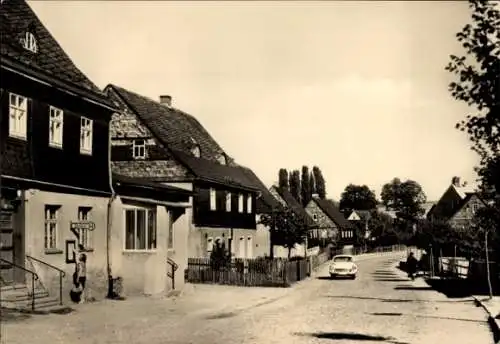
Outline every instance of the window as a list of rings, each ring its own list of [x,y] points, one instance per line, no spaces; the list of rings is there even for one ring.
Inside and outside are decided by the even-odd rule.
[[[84,249],[87,250],[93,249],[93,242],[92,235],[93,231],[90,231],[82,227],[79,231],[79,244],[83,245]],[[91,221],[91,212],[92,208],[90,207],[78,207],[78,217],[77,217],[79,222],[84,222]]]
[[[212,188],[210,190],[210,210],[215,211],[217,207],[216,206],[216,190]]]
[[[80,142],[80,153],[85,154],[92,154],[92,128],[93,122],[92,120],[85,117],[81,117],[81,121]]]
[[[313,214],[313,219],[316,223],[318,221],[318,217],[317,214]]]
[[[15,137],[26,139],[27,135],[27,98],[16,94],[10,93],[9,100],[9,135]]]
[[[201,154],[200,146],[196,145],[191,149],[191,153],[197,158],[200,158]]]
[[[226,192],[226,210],[227,212],[231,212],[231,203],[232,199],[231,198],[231,194],[230,192]]]
[[[34,34],[28,31],[29,32],[26,32],[24,37],[22,38],[21,39],[21,43],[24,48],[34,53],[37,53],[38,49],[37,42],[36,38]]]
[[[49,250],[52,249],[57,249],[58,239],[57,241],[58,231],[58,214],[59,206],[51,205],[45,205],[45,223],[44,244],[44,248]]]
[[[49,146],[56,147],[62,147],[63,141],[63,110],[50,106],[49,113],[50,113],[49,122]]]
[[[146,149],[145,140],[141,139],[139,140],[134,140],[133,143],[133,157],[137,159],[144,159],[146,154]]]
[[[247,212],[248,214],[252,213],[252,197],[253,196],[249,195],[247,197]]]
[[[174,232],[173,221],[174,217],[172,212],[170,210],[169,213],[169,218],[168,231],[168,235],[167,248],[169,249],[173,249],[174,247]]]
[[[138,208],[125,209],[125,250],[156,250],[156,211],[152,209]]]
[[[243,194],[239,194],[238,197],[238,211],[239,213],[243,213],[244,209],[243,210],[244,206],[244,198]]]
[[[477,203],[473,203],[471,206],[472,215],[473,214],[475,214],[476,213],[478,209],[478,205]]]
[[[223,154],[221,154],[217,159],[220,164],[223,165],[227,165],[227,160],[225,155]]]

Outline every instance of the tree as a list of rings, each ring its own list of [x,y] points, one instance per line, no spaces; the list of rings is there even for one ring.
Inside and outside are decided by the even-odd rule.
[[[279,171],[279,186],[281,189],[285,189],[289,190],[289,184],[288,173],[286,169],[285,168],[281,168]]]
[[[490,212],[479,212],[477,217],[487,217],[479,221],[483,226],[488,224],[492,227],[486,229],[493,232],[500,227],[500,180],[500,44],[500,13],[497,2],[489,1],[469,0],[469,6],[471,13],[471,22],[466,24],[461,31],[456,34],[457,39],[466,52],[461,56],[451,55],[449,64],[444,68],[455,76],[457,80],[449,83],[449,90],[453,98],[469,104],[470,113],[466,115],[464,120],[459,121],[456,125],[457,129],[467,132],[472,143],[471,148],[479,154],[480,162],[477,171],[479,177],[481,196],[491,207]],[[500,252],[500,244],[497,234],[494,243]]]
[[[310,179],[309,177],[310,182],[309,182],[311,190],[311,196],[317,193],[315,179],[314,180],[314,175],[311,171],[310,175]]]
[[[301,203],[301,185],[300,174],[299,170],[293,170],[292,174],[289,184],[290,182],[290,192],[295,199],[300,203]]]
[[[314,176],[316,190],[318,194],[321,199],[326,199],[326,188],[325,181],[322,174],[321,170],[316,166],[314,166],[312,171]]]
[[[398,178],[394,178],[392,181],[384,185],[382,189],[381,196],[383,204],[390,210],[395,210],[397,217],[405,222],[409,222],[413,223],[425,212],[421,205],[426,202],[426,197],[420,184],[412,180],[407,180],[403,182]]]
[[[312,197],[311,187],[310,182],[309,168],[307,166],[303,166],[302,168],[301,187],[301,198],[303,207],[304,207],[308,204]]]
[[[213,270],[222,270],[227,269],[230,265],[231,261],[231,257],[228,250],[226,249],[224,241],[219,240],[214,243],[213,249],[210,256],[210,260],[211,266]]]
[[[291,255],[291,251],[296,244],[301,244],[304,242],[308,232],[308,226],[304,219],[296,215],[291,209],[288,208],[279,212],[275,212],[271,214],[264,214],[261,216],[260,223],[270,228],[271,242],[271,246],[280,245],[288,249],[288,259]]]
[[[371,210],[376,208],[377,202],[375,194],[370,190],[368,186],[364,185],[359,185],[349,184],[341,195],[340,203],[339,206],[341,211],[364,210]]]

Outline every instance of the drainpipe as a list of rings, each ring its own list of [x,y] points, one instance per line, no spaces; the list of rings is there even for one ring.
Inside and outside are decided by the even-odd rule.
[[[108,171],[109,185],[111,192],[111,196],[109,199],[107,207],[107,217],[106,240],[106,259],[108,283],[108,293],[107,298],[114,298],[113,285],[113,280],[111,266],[111,262],[110,249],[111,243],[112,219],[113,219],[112,212],[112,204],[116,197],[116,193],[113,187],[111,157],[112,146],[111,141],[111,128],[109,128],[108,133]]]

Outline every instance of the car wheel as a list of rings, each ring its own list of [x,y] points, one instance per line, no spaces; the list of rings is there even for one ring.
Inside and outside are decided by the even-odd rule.
[[[351,278],[353,280],[355,280],[356,279],[356,275],[352,275]]]
[[[335,275],[334,274],[330,274],[330,278],[333,279],[335,278]]]

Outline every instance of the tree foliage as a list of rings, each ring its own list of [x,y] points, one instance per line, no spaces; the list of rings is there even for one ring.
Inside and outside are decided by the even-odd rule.
[[[471,148],[479,154],[480,164],[477,169],[482,196],[492,208],[490,213],[480,212],[477,217],[487,217],[478,220],[481,225],[490,225],[489,230],[498,229],[500,225],[500,220],[498,214],[500,207],[500,47],[500,7],[498,2],[489,1],[469,0],[469,6],[471,13],[471,21],[464,26],[461,31],[456,34],[457,39],[464,49],[464,54],[460,56],[450,55],[450,61],[445,69],[455,76],[455,80],[449,84],[449,91],[456,100],[464,102],[469,106],[469,114],[464,114],[465,118],[457,123],[456,128],[467,133],[471,141]]]
[[[368,185],[359,185],[349,184],[341,195],[340,203],[339,206],[341,211],[364,210],[371,210],[376,208],[377,204],[376,196],[373,191],[369,189]]]
[[[303,166],[302,168],[301,185],[301,198],[302,204],[304,207],[308,204],[311,199],[312,195],[312,192],[310,182],[309,168],[307,166]]]
[[[422,206],[426,201],[426,196],[420,184],[412,180],[407,180],[403,182],[398,178],[394,178],[392,181],[384,185],[381,194],[382,202],[389,210],[395,210],[398,218],[399,219],[406,223],[414,223],[424,212]]]
[[[311,190],[311,196],[317,193],[316,187],[316,183],[314,177],[314,175],[311,170],[310,174],[309,183]]]
[[[288,176],[289,176],[287,171],[285,168],[281,168],[279,171],[279,186],[280,188],[289,190],[289,181]]]
[[[289,182],[290,184],[290,192],[295,199],[300,203],[301,203],[301,183],[300,174],[299,170],[293,170],[291,178]]]
[[[326,189],[325,180],[323,176],[321,171],[318,166],[314,166],[312,171],[314,176],[316,189],[318,196],[322,199],[326,199]]]
[[[308,226],[304,219],[298,216],[290,209],[285,209],[285,210],[268,214],[264,214],[261,216],[260,223],[270,228],[271,240],[271,245],[280,245],[286,247],[288,250],[288,258],[291,254],[291,251],[295,245],[304,243],[306,237],[308,233]]]

